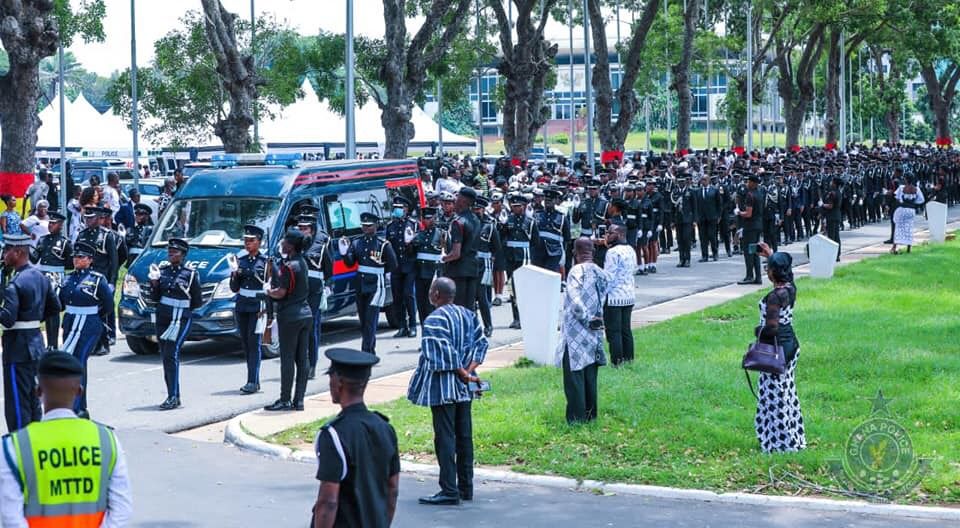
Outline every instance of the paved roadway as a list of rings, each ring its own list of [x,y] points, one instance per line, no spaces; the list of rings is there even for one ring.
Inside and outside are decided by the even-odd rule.
[[[121,434],[125,449],[132,454],[130,468],[134,492],[135,519],[131,526],[144,528],[245,526],[250,527],[306,527],[317,490],[313,465],[262,458],[222,444],[198,443],[148,431],[126,431]],[[476,482],[475,500],[458,507],[432,507],[419,505],[415,498],[436,492],[436,479],[402,474],[400,497],[394,527],[536,527],[577,526],[600,527],[693,527],[798,528],[827,526],[869,528],[927,528],[948,526],[947,522],[816,511],[779,507],[767,507],[662,499],[622,495],[598,496],[590,493],[520,485]]]
[[[131,353],[122,339],[109,356],[90,358],[89,407],[94,418],[122,429],[142,429],[175,432],[223,420],[270,403],[279,396],[279,359],[264,361],[261,374],[263,391],[255,395],[243,395],[237,390],[246,381],[245,364],[235,345],[222,342],[187,343],[182,352],[181,389],[184,406],[176,411],[160,412],[156,406],[166,398],[160,356],[137,356]],[[676,268],[677,252],[662,257],[657,274],[637,278],[637,309],[701,291],[729,284],[743,278],[744,268],[742,257],[722,258],[717,262],[698,263],[699,250],[695,248],[692,268]],[[377,377],[412,368],[416,364],[418,339],[392,339],[393,332],[382,321],[377,350],[382,360],[373,373]],[[359,326],[355,318],[345,318],[324,323],[323,347],[335,344],[359,348]],[[881,242],[889,236],[889,223],[882,223],[851,231],[842,231],[841,236],[844,252]],[[522,340],[522,332],[508,329],[511,318],[509,303],[493,308],[494,330],[491,347]],[[309,394],[327,391],[326,377],[321,374],[307,385]],[[798,264],[806,262],[803,243],[796,243],[781,249],[789,250]],[[959,207],[951,210],[950,221],[960,218]],[[322,374],[328,362],[322,355],[318,370]],[[918,216],[917,229],[925,229],[925,222]]]

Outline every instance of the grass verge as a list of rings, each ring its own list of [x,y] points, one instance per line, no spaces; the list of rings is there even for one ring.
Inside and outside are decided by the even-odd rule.
[[[960,503],[960,318],[960,244],[918,248],[911,256],[887,256],[840,268],[832,281],[799,280],[795,326],[801,345],[797,382],[806,425],[808,448],[797,454],[760,454],[753,427],[755,405],[738,364],[757,323],[759,293],[636,331],[637,362],[622,369],[600,369],[600,419],[594,424],[576,427],[566,426],[560,370],[552,368],[507,368],[489,375],[495,391],[474,405],[474,435],[477,464],[509,467],[517,471],[589,479],[728,491],[742,490],[775,493],[815,493],[781,480],[787,471],[817,485],[838,487],[828,468],[830,459],[840,457],[851,432],[871,415],[871,399],[880,388],[889,399],[892,417],[909,431],[917,455],[932,458],[931,470],[918,489],[901,500],[912,503]],[[430,410],[399,400],[381,407],[397,430],[402,453],[411,458],[429,457],[433,451]],[[275,436],[274,441],[310,441],[319,424],[310,424]]]

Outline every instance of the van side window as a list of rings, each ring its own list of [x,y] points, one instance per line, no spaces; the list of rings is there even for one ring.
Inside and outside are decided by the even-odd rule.
[[[392,205],[393,197],[399,195],[407,199],[413,206],[411,213],[415,216],[417,215],[420,207],[420,195],[418,187],[415,185],[403,185],[405,186],[396,187],[389,189],[389,199],[388,203]]]
[[[324,201],[327,218],[327,223],[330,227],[332,235],[336,237],[343,236],[352,236],[360,233],[360,215],[364,212],[371,212],[383,218],[390,211],[390,201],[384,188],[344,193],[337,196],[325,197]]]

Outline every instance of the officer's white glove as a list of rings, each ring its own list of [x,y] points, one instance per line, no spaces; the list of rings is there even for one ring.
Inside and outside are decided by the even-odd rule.
[[[742,211],[737,207],[736,207],[733,212],[735,216],[739,216]]]
[[[263,283],[262,289],[265,294],[269,294],[269,292],[272,288],[271,287],[270,281],[267,281]]]
[[[239,268],[238,260],[235,254],[229,253],[226,258],[229,268],[231,272],[236,272]]]
[[[414,239],[417,236],[412,227],[408,226],[404,232],[404,239],[405,243],[410,244]]]
[[[819,200],[818,203],[818,207],[822,207],[824,204],[822,200]]]
[[[350,244],[349,240],[345,237],[341,237],[338,243],[339,252],[342,256],[346,255],[349,249]]]
[[[148,278],[151,280],[159,280],[161,276],[161,272],[159,268],[156,264],[151,264],[148,273]]]
[[[775,223],[779,223],[780,221],[780,216],[779,214],[775,214]]]
[[[653,232],[648,230],[646,233],[646,238],[651,239],[649,238],[653,238],[652,237]]]
[[[328,298],[332,295],[332,289],[329,287],[325,287],[323,290],[323,297]]]
[[[662,225],[658,225],[657,227],[657,231],[660,232],[663,230],[663,226]]]

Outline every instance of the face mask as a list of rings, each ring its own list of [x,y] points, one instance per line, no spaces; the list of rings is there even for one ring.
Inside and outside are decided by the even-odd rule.
[[[395,218],[402,218],[404,215],[404,210],[401,208],[394,208],[392,212],[392,216]]]

